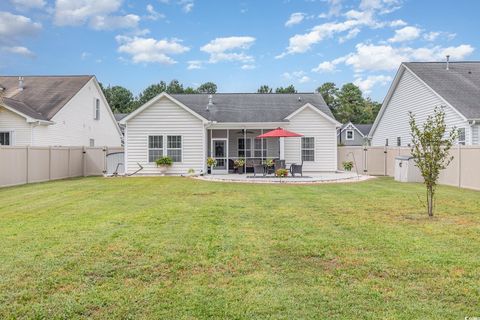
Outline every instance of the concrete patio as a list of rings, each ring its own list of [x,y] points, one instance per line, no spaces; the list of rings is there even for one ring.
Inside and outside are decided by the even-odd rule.
[[[265,176],[267,177],[260,176],[254,177],[253,173],[241,174],[217,174],[194,177],[197,179],[208,181],[226,182],[249,183],[277,183],[300,184],[325,183],[354,182],[364,181],[375,177],[364,175],[358,175],[353,172],[320,172],[310,173],[306,172],[303,177],[299,176],[292,177],[290,176],[283,178],[271,176]]]

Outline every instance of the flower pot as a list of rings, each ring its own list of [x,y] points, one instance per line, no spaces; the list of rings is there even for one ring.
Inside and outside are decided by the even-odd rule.
[[[158,166],[159,171],[160,175],[164,176],[167,170],[168,170],[168,166]]]
[[[243,174],[244,172],[244,167],[238,167],[237,170],[238,174]]]

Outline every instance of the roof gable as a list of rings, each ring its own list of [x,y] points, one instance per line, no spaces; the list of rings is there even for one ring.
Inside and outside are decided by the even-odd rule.
[[[56,113],[65,106],[65,104],[73,98],[81,88],[82,88],[94,77],[90,75],[86,76],[24,76],[24,83],[23,90],[18,89],[18,76],[0,76],[0,86],[4,88],[4,103],[10,107],[35,119],[44,120],[51,120]]]

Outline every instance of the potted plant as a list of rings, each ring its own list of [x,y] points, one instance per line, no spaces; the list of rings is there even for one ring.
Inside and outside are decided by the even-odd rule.
[[[192,168],[190,168],[189,170],[188,168],[187,175],[191,177],[195,176],[195,170]]]
[[[276,176],[279,177],[287,177],[288,175],[288,170],[286,169],[278,169],[275,173]]]
[[[274,165],[275,163],[273,159],[268,159],[264,161],[264,165],[266,165],[267,169],[267,173],[270,174],[274,173]]]
[[[234,161],[234,168],[238,170],[236,171],[240,174],[242,174],[244,173],[244,169],[245,161],[244,159],[238,159]]]
[[[165,175],[165,173],[168,169],[171,165],[172,167],[173,162],[172,158],[168,157],[169,156],[165,156],[160,158],[155,161],[157,166],[159,169],[161,175]]]
[[[344,161],[343,160],[342,165],[345,171],[351,171],[353,167],[353,161]]]
[[[215,159],[211,157],[210,157],[207,159],[208,173],[211,173],[212,169],[213,168],[215,167],[217,163],[216,159]]]

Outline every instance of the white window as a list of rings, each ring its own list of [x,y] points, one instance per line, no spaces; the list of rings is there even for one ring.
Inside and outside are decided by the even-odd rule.
[[[94,147],[95,145],[95,140],[93,139],[89,139],[89,145],[90,147]]]
[[[9,132],[0,132],[0,145],[8,146],[11,145],[11,133]]]
[[[248,138],[246,140],[243,138],[239,138],[238,141],[238,157],[251,157],[251,140],[252,139]]]
[[[401,146],[401,137],[397,137],[397,146]]]
[[[162,157],[163,157],[163,136],[148,136],[148,161],[151,163]]]
[[[346,140],[354,140],[354,131],[352,130],[347,130],[346,133]]]
[[[265,139],[256,139],[258,138],[254,139],[254,157],[257,158],[266,158],[267,154],[267,140]],[[263,155],[262,152],[262,142],[263,144]]]
[[[314,137],[302,137],[301,140],[301,151],[302,161],[315,161],[315,146]]]
[[[458,144],[461,145],[465,145],[466,143],[466,133],[465,128],[459,128],[458,131]]]
[[[167,136],[167,156],[169,156],[173,161],[174,162],[182,162],[182,137],[180,136]]]
[[[100,118],[100,101],[97,97],[95,100],[94,111],[94,120],[99,120]]]

